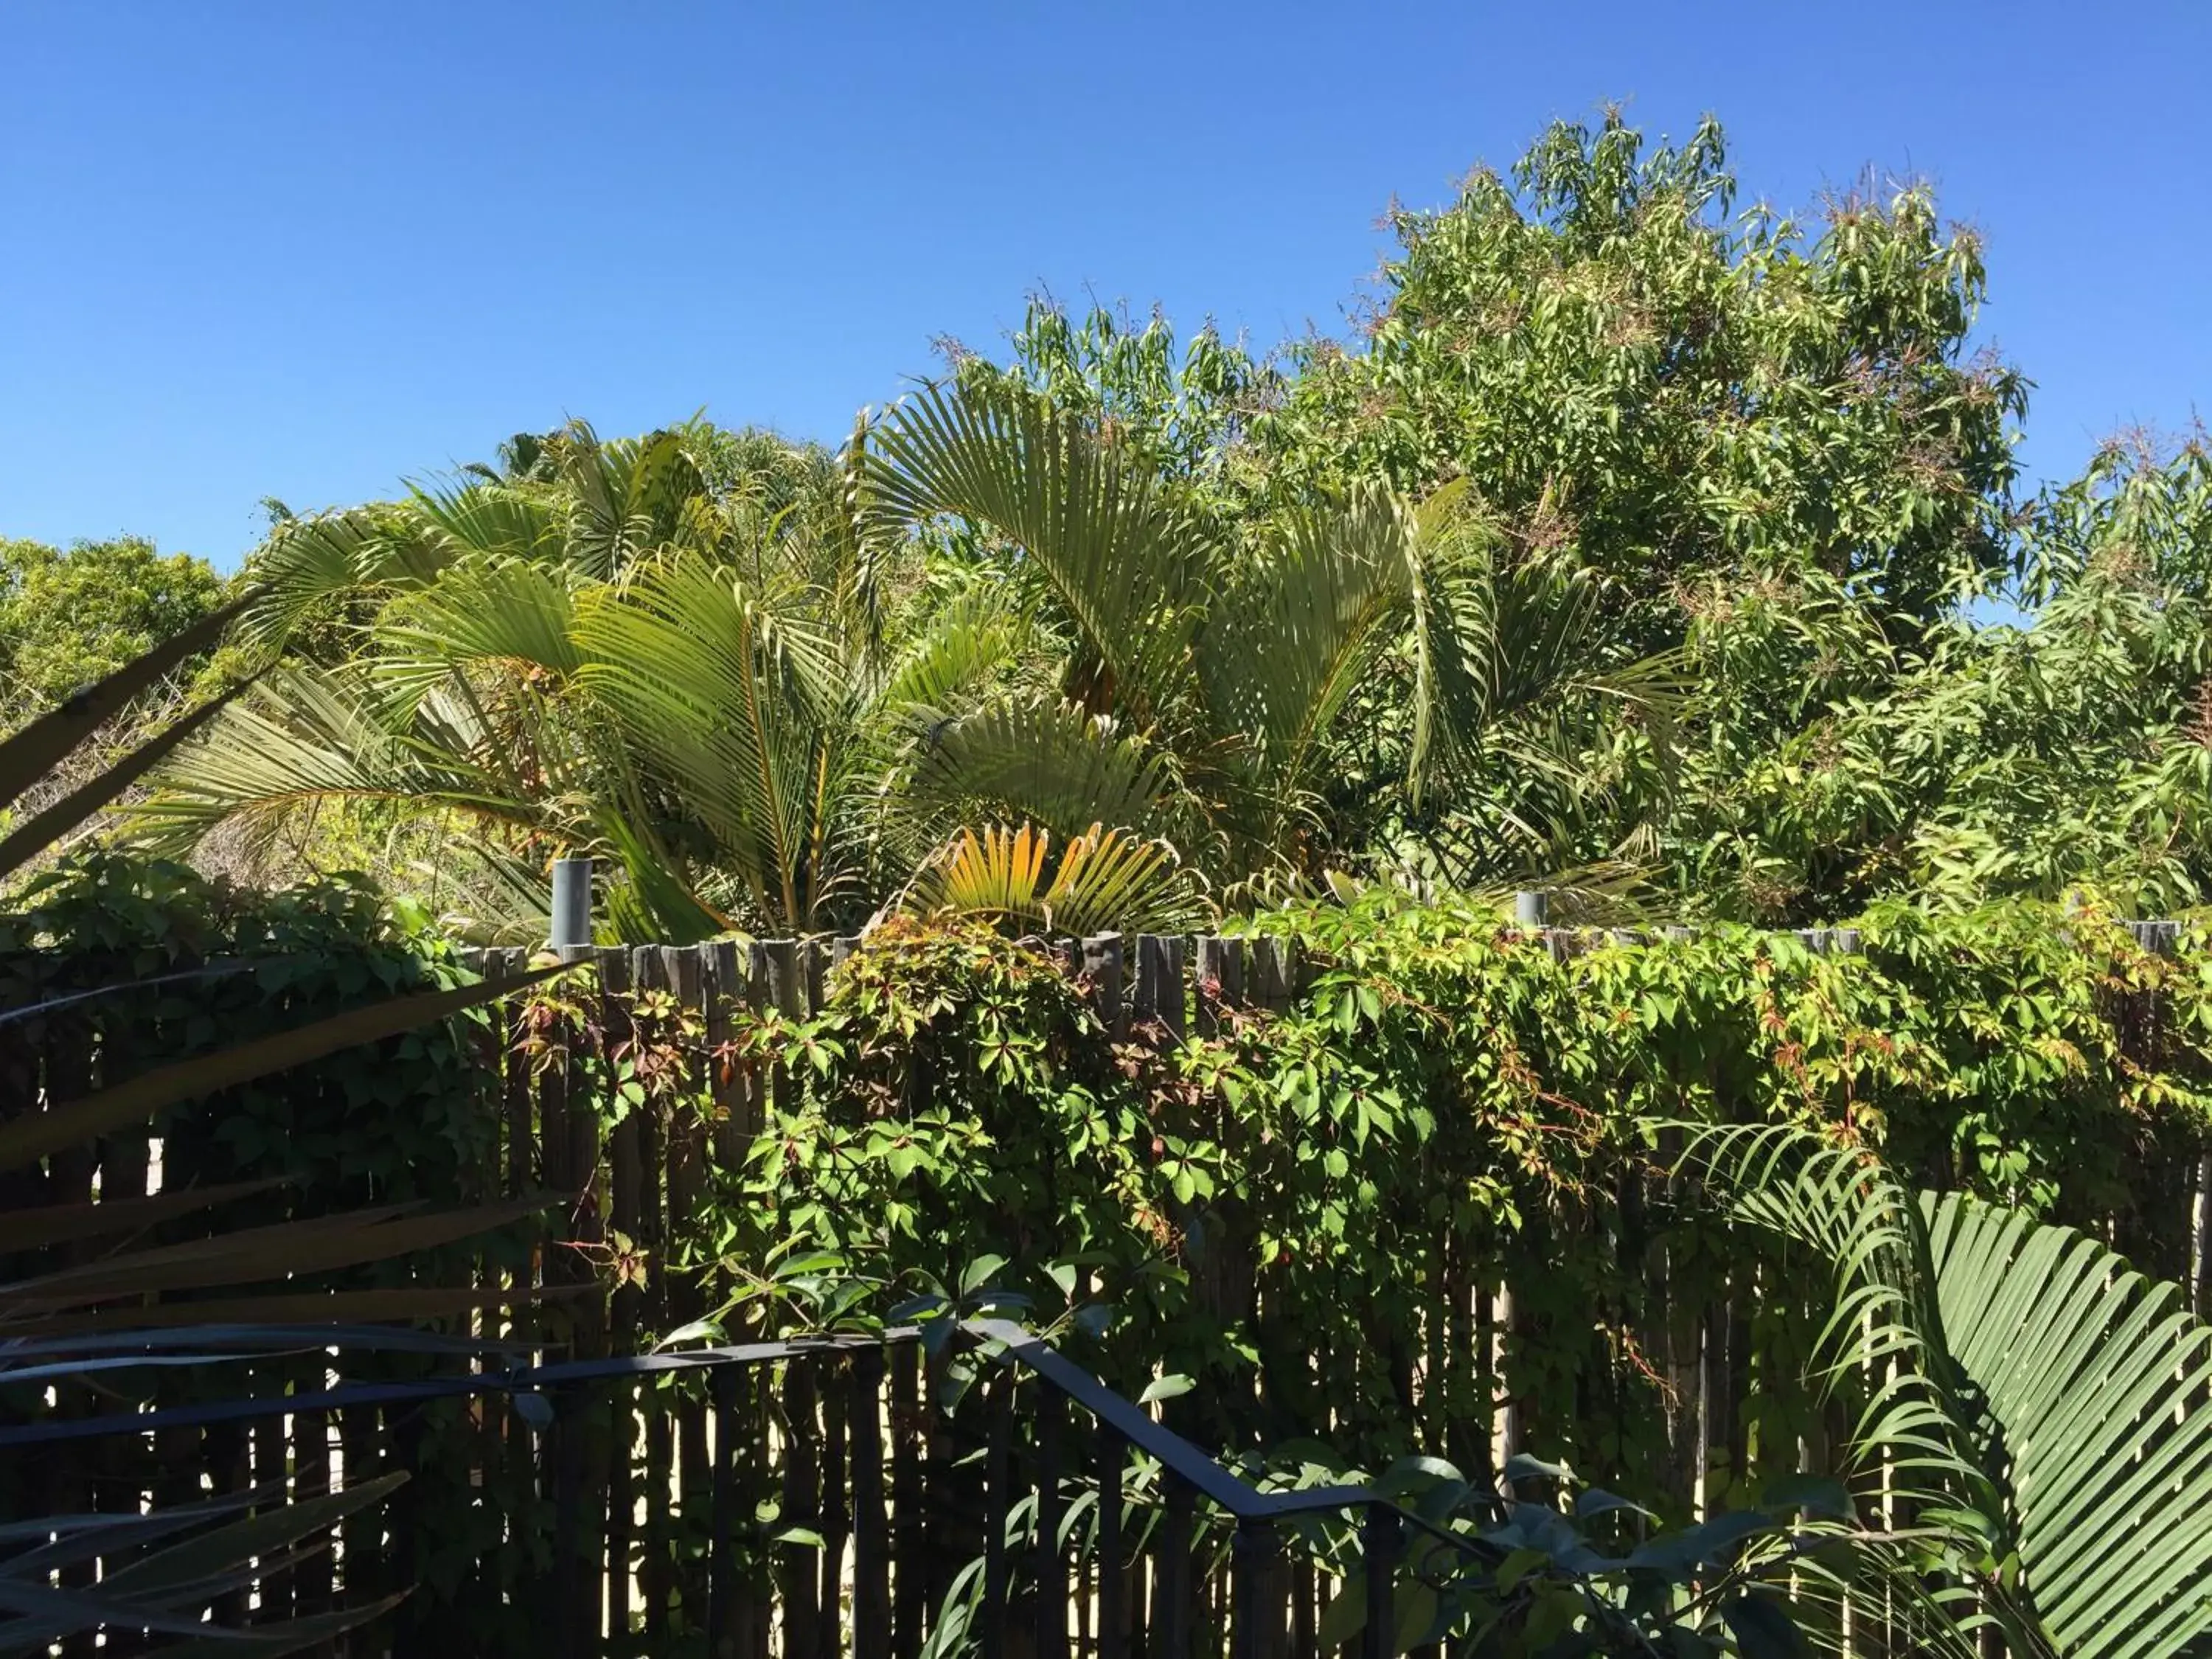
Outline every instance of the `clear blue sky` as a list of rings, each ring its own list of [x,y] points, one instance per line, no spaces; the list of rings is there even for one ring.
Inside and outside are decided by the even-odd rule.
[[[575,414],[614,434],[694,412],[830,440],[932,363],[934,336],[995,343],[1034,286],[1162,307],[1186,326],[1209,314],[1265,346],[1313,324],[1334,330],[1380,251],[1374,219],[1392,195],[1430,205],[1478,158],[1506,163],[1547,119],[1620,98],[1646,127],[1680,135],[1708,108],[1725,120],[1747,194],[1799,205],[1869,166],[1932,177],[1948,211],[1985,232],[1995,285],[1984,329],[2039,382],[2025,456],[2040,474],[2071,472],[2099,435],[2126,422],[2179,428],[2212,401],[2212,143],[2205,123],[2212,3],[1695,4],[1246,3],[709,5],[361,0],[1,0],[0,532],[59,541],[130,531],[232,564],[255,539],[264,495],[304,508],[365,499]]]

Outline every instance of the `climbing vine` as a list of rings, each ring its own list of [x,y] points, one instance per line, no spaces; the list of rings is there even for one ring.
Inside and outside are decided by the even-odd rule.
[[[1251,931],[1296,938],[1304,967],[1295,1000],[1275,1012],[1220,1006],[1200,982],[1179,1038],[1158,1024],[1109,1030],[1088,983],[1053,953],[964,926],[900,923],[836,969],[818,1016],[741,1021],[726,1055],[775,1079],[765,1131],[721,1190],[699,1259],[767,1261],[819,1250],[895,1298],[991,1281],[1047,1317],[1079,1319],[1088,1359],[1133,1391],[1164,1370],[1200,1384],[1170,1411],[1217,1443],[1255,1446],[1316,1436],[1364,1457],[1431,1449],[1479,1466],[1505,1405],[1522,1443],[1667,1502],[1746,1475],[1790,1466],[1821,1428],[1801,1382],[1814,1288],[1730,1237],[1723,1218],[1665,1181],[1668,1121],[1797,1120],[1877,1150],[1930,1185],[1966,1188],[2102,1230],[2156,1273],[2189,1274],[2191,1180],[2212,1117],[2212,965],[2191,929],[2172,956],[2150,953],[2107,915],[2015,902],[1949,918],[1893,907],[1863,917],[1858,952],[1826,955],[1791,936],[1721,927],[1680,937],[1589,941],[1563,953],[1468,902],[1416,906],[1374,894],[1354,903],[1271,914]],[[1738,1427],[1702,1444],[1680,1400],[1728,1320]]]

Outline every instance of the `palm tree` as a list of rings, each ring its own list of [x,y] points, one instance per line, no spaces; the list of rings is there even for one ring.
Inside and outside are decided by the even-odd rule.
[[[1828,1384],[1863,1399],[1848,1474],[1868,1498],[1886,1480],[1892,1506],[1911,1516],[1908,1583],[1933,1570],[1936,1598],[1964,1625],[2000,1632],[2009,1653],[2141,1659],[2196,1650],[2212,1628],[2212,1419],[2201,1404],[2212,1373],[2212,1328],[2189,1311],[2179,1287],[2147,1279],[2098,1240],[1963,1194],[1911,1194],[1874,1158],[1792,1127],[1696,1130],[1686,1167],[1723,1193],[1737,1217],[1831,1265],[1837,1291],[1820,1358]]]
[[[854,461],[860,535],[867,547],[889,550],[946,520],[979,532],[1011,602],[1060,647],[1051,681],[1032,696],[993,703],[939,734],[915,778],[915,790],[967,819],[1009,815],[1071,836],[1099,821],[1167,838],[1218,883],[1314,867],[1333,853],[1321,797],[1355,700],[1401,697],[1407,705],[1404,781],[1416,799],[1498,776],[1500,757],[1523,774],[1522,807],[1575,779],[1562,721],[1605,706],[1664,709],[1673,664],[1657,660],[1605,672],[1601,589],[1591,575],[1540,557],[1510,561],[1456,487],[1415,505],[1376,487],[1287,513],[1237,535],[1184,505],[1144,456],[1121,449],[1018,385],[976,379],[924,388],[868,428]],[[1545,809],[1498,815],[1498,825],[1540,838]]]
[[[270,592],[256,621],[270,641],[344,618],[328,665],[287,660],[167,768],[141,828],[176,844],[231,821],[264,830],[330,800],[467,822],[486,856],[526,882],[559,852],[593,850],[623,869],[616,923],[681,940],[734,927],[802,932],[857,921],[965,827],[1003,819],[1073,841],[1099,825],[1180,848],[1182,874],[1225,889],[1255,876],[1316,869],[1331,855],[1320,792],[1347,706],[1403,689],[1411,703],[1405,770],[1413,789],[1447,787],[1503,745],[1540,789],[1572,775],[1545,757],[1545,719],[1606,699],[1653,703],[1657,676],[1598,674],[1599,592],[1589,580],[1539,562],[1504,564],[1455,493],[1416,507],[1376,489],[1229,536],[1182,509],[1172,484],[1035,393],[985,384],[924,389],[858,431],[841,461],[795,469],[802,487],[763,491],[758,447],[736,457],[702,426],[606,445],[580,426],[407,501],[283,524],[255,567]]]
[[[344,653],[326,666],[294,656],[280,663],[162,777],[137,823],[155,843],[188,844],[222,822],[269,832],[308,806],[336,802],[465,823],[489,857],[526,870],[569,850],[598,851],[622,866],[617,925],[682,940],[742,924],[798,931],[822,926],[856,881],[866,849],[854,832],[895,735],[884,717],[927,692],[944,697],[990,633],[988,620],[950,609],[901,653],[875,648],[854,563],[811,531],[798,534],[788,505],[764,516],[751,498],[714,491],[680,433],[604,447],[574,428],[501,473],[283,528],[256,565],[271,594],[255,620],[265,637],[280,638],[333,612],[352,613]]]

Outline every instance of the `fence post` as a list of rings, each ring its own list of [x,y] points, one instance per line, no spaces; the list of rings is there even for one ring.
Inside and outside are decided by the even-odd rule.
[[[1528,928],[1542,928],[1548,923],[1548,894],[1540,890],[1519,890],[1515,895],[1515,914],[1516,926]]]
[[[552,865],[552,891],[550,944],[555,947],[592,944],[592,882],[593,860],[586,856],[559,859]]]

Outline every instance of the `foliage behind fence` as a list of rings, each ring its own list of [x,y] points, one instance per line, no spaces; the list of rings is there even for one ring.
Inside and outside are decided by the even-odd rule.
[[[1753,1249],[1659,1176],[1670,1151],[1655,1121],[1802,1119],[1877,1147],[1929,1185],[1971,1188],[2092,1228],[2158,1273],[2203,1289],[2207,999],[2193,933],[2014,906],[1958,920],[1881,911],[1850,936],[1720,929],[1645,939],[1517,933],[1474,906],[1401,907],[1383,899],[1287,916],[1249,939],[1088,940],[1067,959],[956,930],[887,936],[833,971],[814,1018],[755,1029],[790,1077],[735,1203],[758,1252],[799,1236],[916,1289],[1003,1256],[1006,1279],[1053,1315],[1098,1297],[1117,1319],[1088,1351],[1109,1382],[1133,1392],[1161,1365],[1201,1384],[1170,1411],[1200,1439],[1238,1447],[1315,1437],[1365,1462],[1418,1448],[1476,1469],[1525,1446],[1678,1511],[1824,1453],[1800,1371],[1826,1280]]]
[[[1364,1467],[1416,1448],[1480,1471],[1524,1447],[1676,1513],[1724,1504],[1769,1474],[1823,1461],[1837,1422],[1813,1409],[1801,1376],[1820,1278],[1750,1248],[1659,1178],[1665,1118],[1808,1118],[1865,1141],[1933,1185],[1970,1187],[2088,1227],[2204,1300],[2211,965],[2197,930],[2015,905],[1956,919],[1884,910],[1848,936],[1712,930],[1640,939],[1520,933],[1473,906],[1401,907],[1382,898],[1276,917],[1245,937],[1016,943],[961,927],[902,926],[872,938],[585,951],[595,969],[484,1023],[398,1040],[284,1087],[214,1098],[165,1122],[158,1145],[118,1137],[92,1162],[58,1160],[9,1201],[272,1172],[301,1177],[273,1206],[552,1189],[578,1195],[542,1247],[507,1240],[416,1272],[581,1292],[532,1314],[517,1339],[579,1358],[630,1352],[726,1304],[732,1336],[792,1316],[768,1265],[818,1247],[890,1303],[934,1283],[1018,1289],[1110,1383],[1133,1396],[1163,1370],[1196,1380],[1164,1408],[1178,1428],[1223,1450],[1319,1440]],[[4,942],[11,999],[256,954],[269,964],[3,1029],[12,1111],[78,1073],[113,1077],[155,1044],[203,1043],[382,986],[453,972],[345,896],[229,908],[179,876],[112,867],[47,896]],[[495,1652],[529,1639],[513,1585],[551,1555],[544,1471],[529,1468],[525,1426],[498,1412],[427,1415],[431,1477],[392,1571],[423,1577],[417,1612]],[[571,1469],[598,1517],[575,1582],[665,1630],[696,1621],[696,1540],[653,1494],[699,1489],[708,1403],[697,1392],[645,1390],[630,1426]],[[172,1474],[307,1481],[345,1430],[303,1414],[245,1443],[189,1431],[159,1449]],[[54,1459],[13,1465],[9,1509],[89,1490],[100,1472]],[[782,1403],[779,1444],[812,1445],[817,1418]],[[314,1358],[252,1379],[276,1389],[320,1385]],[[163,1375],[149,1389],[172,1404],[211,1385]],[[513,951],[477,963],[495,975],[520,965]]]

